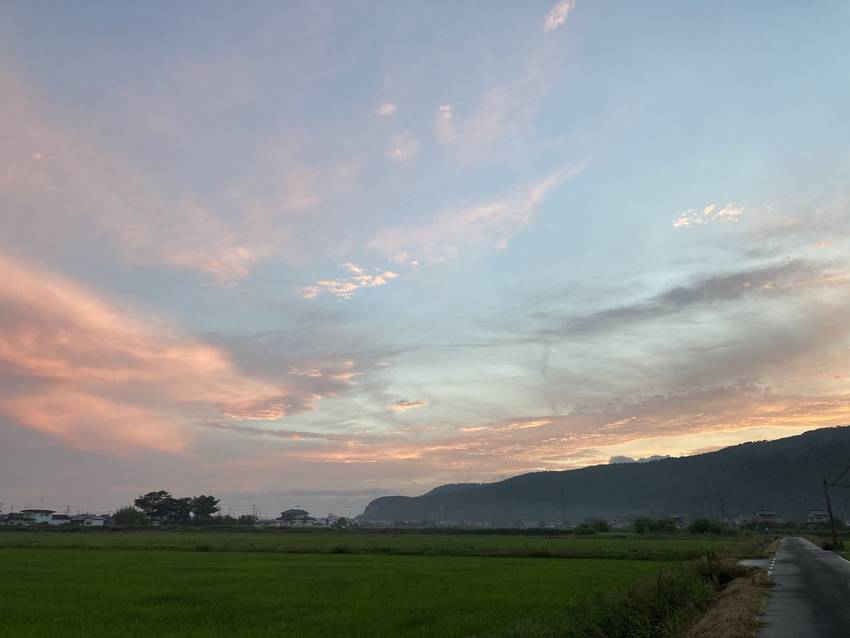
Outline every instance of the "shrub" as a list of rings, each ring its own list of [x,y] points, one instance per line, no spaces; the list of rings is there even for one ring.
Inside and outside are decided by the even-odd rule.
[[[701,518],[695,520],[688,528],[688,532],[695,534],[703,534],[714,533],[719,534],[723,532],[724,526],[722,522],[706,518]]]

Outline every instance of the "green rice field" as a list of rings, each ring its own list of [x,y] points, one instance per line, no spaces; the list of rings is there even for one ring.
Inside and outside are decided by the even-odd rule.
[[[211,637],[482,637],[563,635],[583,614],[605,614],[605,597],[627,588],[652,586],[661,570],[677,569],[686,559],[717,550],[729,551],[740,539],[675,537],[659,538],[604,534],[591,537],[371,531],[223,531],[190,529],[121,531],[4,530],[0,534],[0,636]]]
[[[506,556],[656,560],[687,560],[706,553],[731,547],[742,542],[743,538],[699,538],[677,537],[653,538],[636,535],[554,536],[491,534],[364,531],[303,531],[261,530],[229,531],[189,530],[151,530],[129,531],[87,530],[79,532],[52,530],[39,531],[21,530],[0,532],[0,548],[43,548],[232,551],[253,552],[407,554],[469,556]]]
[[[0,555],[3,577],[0,581],[0,634],[11,636],[264,636],[435,636],[490,636],[513,624],[555,612],[571,598],[601,592],[654,573],[659,566],[651,561],[526,559],[520,558],[298,554],[108,550],[95,552],[2,549]]]

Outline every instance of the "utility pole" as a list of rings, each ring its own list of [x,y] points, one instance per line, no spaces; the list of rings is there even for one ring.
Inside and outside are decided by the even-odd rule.
[[[560,527],[563,528],[565,519],[565,497],[564,490],[562,487],[560,490]]]
[[[823,488],[831,527],[833,550],[838,550],[838,545],[836,527],[828,489],[828,483],[825,477],[823,479]]]

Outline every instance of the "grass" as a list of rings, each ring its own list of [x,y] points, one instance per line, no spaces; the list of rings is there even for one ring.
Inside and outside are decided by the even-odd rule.
[[[544,536],[371,531],[307,531],[257,530],[235,531],[207,530],[152,530],[133,531],[88,530],[77,532],[62,530],[0,530],[0,548],[124,549],[129,550],[184,550],[260,552],[459,556],[494,556],[684,561],[710,552],[727,551],[748,542],[747,537],[674,537],[658,538],[621,534],[582,536]]]
[[[438,637],[499,635],[505,628],[556,615],[571,602],[654,577],[663,563],[628,560],[543,560],[519,558],[164,551],[141,552],[116,549],[83,552],[41,548],[37,549],[0,549],[0,615],[3,632],[11,636],[205,636],[370,637],[395,636]]]
[[[673,536],[656,538],[624,534],[580,536],[373,530],[201,530],[195,529],[95,530],[0,530],[0,634],[35,636],[237,636],[466,637],[541,638],[671,638],[710,605],[724,576],[723,561],[692,558],[708,554],[755,555],[768,539],[758,536],[725,538]]]

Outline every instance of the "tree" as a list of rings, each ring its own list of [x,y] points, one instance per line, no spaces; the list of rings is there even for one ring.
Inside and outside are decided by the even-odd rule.
[[[134,526],[139,526],[147,524],[147,518],[144,512],[140,511],[132,506],[128,506],[119,509],[114,512],[112,518],[113,524],[117,525]]]
[[[723,524],[719,521],[712,520],[707,518],[701,518],[695,520],[688,528],[688,532],[695,534],[720,533],[723,531]]]
[[[252,526],[257,523],[257,518],[252,515],[245,514],[240,516],[237,523],[239,525],[243,525]]]
[[[191,499],[191,509],[194,519],[198,521],[210,520],[219,510],[219,500],[210,495],[200,495]]]
[[[134,504],[139,509],[151,520],[163,523],[186,523],[191,520],[192,508],[192,499],[187,497],[181,498],[175,498],[167,491],[161,490],[154,492],[150,492],[135,499]]]
[[[135,507],[142,511],[150,520],[163,522],[168,520],[173,506],[173,498],[167,491],[162,490],[154,492],[150,492],[139,497],[134,502]]]
[[[173,523],[186,523],[190,522],[192,513],[192,503],[193,499],[189,497],[184,497],[180,498],[173,498],[170,500],[167,518],[166,521]]]
[[[607,521],[602,519],[598,519],[592,521],[590,525],[593,530],[597,532],[606,532],[610,531],[610,526]]]
[[[668,518],[664,518],[638,517],[634,522],[634,528],[636,532],[640,534],[653,533],[675,533],[677,529],[675,520]]]

